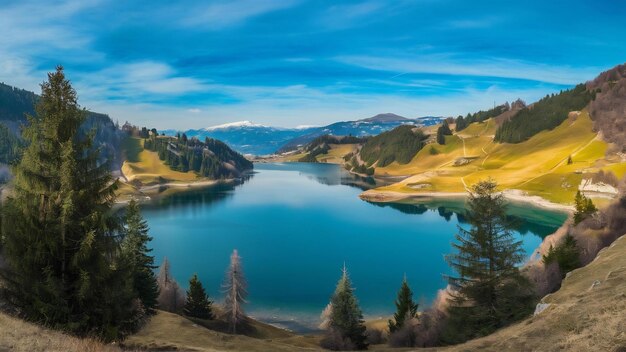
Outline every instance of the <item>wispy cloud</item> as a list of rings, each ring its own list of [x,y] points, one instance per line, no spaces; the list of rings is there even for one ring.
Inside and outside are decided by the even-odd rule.
[[[212,29],[220,29],[238,25],[251,18],[272,12],[292,7],[300,3],[300,0],[282,0],[278,1],[270,0],[223,0],[199,6],[191,7],[192,12],[186,16],[181,20],[181,24],[188,26],[202,27]]]
[[[583,82],[594,77],[599,71],[598,67],[573,68],[565,66],[553,66],[540,63],[535,63],[512,59],[502,58],[488,58],[458,59],[460,55],[440,54],[433,55],[418,55],[411,57],[346,56],[341,56],[334,59],[343,63],[380,71],[395,72],[402,74],[411,73],[422,73],[454,75],[465,75],[481,77],[495,77],[530,80],[556,84],[569,85]]]

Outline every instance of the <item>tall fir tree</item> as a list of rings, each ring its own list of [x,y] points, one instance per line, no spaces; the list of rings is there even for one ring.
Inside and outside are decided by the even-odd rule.
[[[246,317],[243,306],[246,302],[247,292],[247,284],[242,269],[241,258],[238,254],[238,252],[235,248],[230,258],[230,264],[226,272],[225,280],[223,285],[223,289],[225,294],[224,311],[225,318],[228,322],[230,332],[234,334],[245,323]]]
[[[402,328],[406,320],[408,320],[416,317],[417,315],[418,304],[413,301],[412,292],[405,277],[404,278],[400,290],[398,291],[397,298],[395,302],[396,310],[393,320],[388,321],[389,332],[392,333]]]
[[[329,333],[338,333],[344,339],[350,340],[351,347],[357,350],[367,349],[368,345],[365,334],[366,328],[364,324],[362,313],[355,295],[345,264],[342,271],[342,276],[337,285],[334,293],[331,299],[331,305],[332,307],[329,322]]]
[[[28,116],[28,123],[22,134],[27,143],[21,162],[14,168],[14,193],[7,203],[4,230],[4,253],[8,268],[2,273],[6,283],[4,291],[7,299],[29,319],[57,328],[79,334],[94,333],[105,339],[116,339],[131,328],[136,311],[133,306],[132,280],[121,265],[116,265],[116,254],[119,250],[120,219],[110,214],[117,185],[111,177],[106,163],[98,162],[99,150],[92,146],[92,134],[80,133],[80,127],[87,113],[78,106],[76,92],[64,75],[63,68],[59,66],[56,71],[48,74],[48,80],[41,84],[42,93],[35,110],[35,116]]]
[[[187,292],[187,299],[184,308],[184,313],[188,316],[203,319],[213,319],[212,306],[212,302],[209,298],[202,284],[198,278],[197,274],[194,274],[189,282],[189,289]]]
[[[469,208],[467,219],[471,227],[469,231],[459,227],[459,232],[456,236],[456,243],[452,243],[457,252],[446,257],[448,261],[459,277],[448,277],[453,288],[448,310],[449,318],[444,338],[449,343],[456,343],[472,338],[486,335],[511,322],[522,318],[531,312],[534,301],[533,291],[530,282],[521,275],[517,266],[525,258],[520,241],[515,240],[506,219],[506,206],[504,196],[496,191],[497,185],[492,179],[478,183],[472,187],[469,198]]]
[[[123,256],[128,262],[129,268],[132,273],[134,290],[141,301],[143,306],[148,314],[153,314],[158,303],[159,289],[154,271],[157,267],[154,264],[154,257],[149,254],[153,250],[148,248],[148,244],[152,239],[148,233],[149,229],[147,223],[142,216],[138,203],[132,198],[127,207],[125,217],[125,235],[121,245]]]

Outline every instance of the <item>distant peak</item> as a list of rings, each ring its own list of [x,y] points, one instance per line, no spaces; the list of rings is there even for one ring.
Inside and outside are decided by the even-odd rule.
[[[256,124],[246,120],[247,121],[241,121],[222,124],[221,125],[217,125],[205,128],[207,131],[223,129],[235,128],[246,127],[267,127],[265,126],[260,124]]]
[[[382,122],[401,121],[408,120],[407,118],[391,113],[382,113],[366,119],[361,120],[361,121],[372,122]]]
[[[295,127],[295,129],[299,130],[313,128],[321,127],[317,125],[299,125]]]

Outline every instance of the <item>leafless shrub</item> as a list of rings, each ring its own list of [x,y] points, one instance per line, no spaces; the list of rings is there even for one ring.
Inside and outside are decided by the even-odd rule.
[[[393,347],[414,347],[416,338],[416,329],[419,323],[419,320],[415,318],[409,318],[411,319],[406,319],[402,327],[393,333],[389,337],[389,345]]]
[[[626,96],[626,65],[620,65],[612,69],[604,72],[595,79],[587,83],[587,89],[599,90],[595,98],[589,105],[589,111],[594,121],[594,129],[602,132],[605,139],[622,147],[622,152],[626,152],[626,99],[623,98]]]
[[[352,342],[349,338],[344,338],[340,332],[332,328],[329,328],[326,333],[322,340],[320,342],[320,346],[326,349],[339,351],[342,350],[354,350],[356,346]]]
[[[415,328],[415,335],[414,346],[419,347],[431,347],[439,345],[440,338],[446,323],[447,317],[442,311],[435,309],[431,309],[422,313],[419,318],[419,323]]]
[[[332,312],[332,303],[329,302],[322,312],[321,311],[320,318],[321,322],[319,326],[318,326],[321,330],[325,330],[329,328],[330,324],[330,319]]]
[[[367,329],[365,334],[368,344],[373,345],[385,343],[385,337],[383,332],[379,329]]]

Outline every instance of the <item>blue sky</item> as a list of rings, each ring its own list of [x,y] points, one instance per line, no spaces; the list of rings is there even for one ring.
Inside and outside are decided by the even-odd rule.
[[[161,128],[196,128],[242,120],[276,126],[319,125],[341,120],[365,118],[381,112],[392,112],[408,117],[465,114],[520,97],[531,102],[544,95],[592,78],[599,72],[626,61],[626,5],[621,1],[466,1],[444,0],[383,1],[249,0],[211,1],[125,1],[101,0],[56,1],[1,0],[0,13],[0,81],[39,92],[38,85],[57,64],[63,64],[78,93],[82,106],[109,114],[115,119]]]

